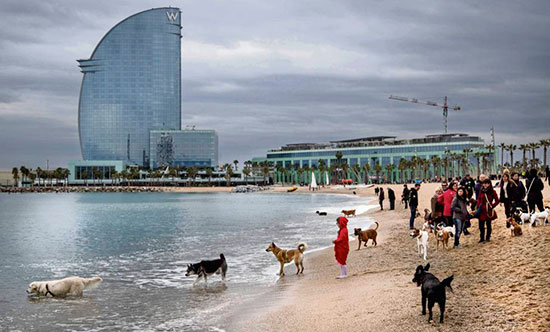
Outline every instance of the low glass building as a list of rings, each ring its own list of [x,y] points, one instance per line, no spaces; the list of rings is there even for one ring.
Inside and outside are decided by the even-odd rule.
[[[81,85],[78,116],[80,141],[83,160],[121,160],[130,164],[145,166],[149,164],[149,131],[160,129],[181,130],[181,14],[178,8],[165,7],[152,9],[141,12],[124,19],[107,32],[93,51],[89,59],[78,60],[83,77]]]
[[[369,165],[371,174],[376,164],[381,166],[381,173],[387,180],[401,181],[402,173],[399,169],[401,158],[410,161],[414,156],[430,161],[434,156],[442,159],[453,154],[462,154],[467,151],[470,166],[476,167],[479,162],[476,152],[485,151],[484,141],[480,137],[463,134],[439,134],[437,135],[429,135],[423,138],[397,139],[393,136],[379,136],[337,141],[332,141],[328,143],[309,143],[289,144],[277,149],[268,151],[265,158],[253,158],[253,162],[268,161],[272,166],[285,169],[285,174],[291,173],[297,170],[306,168],[317,169],[321,160],[327,169],[338,161],[336,157],[337,152],[342,154],[341,164],[346,163],[350,168],[357,164],[362,171],[365,165]],[[430,164],[429,169],[433,177],[439,175],[435,170],[436,166]],[[355,178],[365,177],[363,170],[360,174],[355,174]],[[488,157],[491,161],[496,157],[496,153]],[[465,172],[461,171],[458,176]],[[280,182],[281,173],[278,177]]]
[[[159,167],[174,166],[179,166],[188,167],[192,166],[207,167],[215,167],[218,162],[218,137],[215,130],[203,130],[188,129],[184,130],[152,130],[150,133],[150,168],[154,169]]]
[[[95,161],[73,161],[69,162],[68,168],[70,172],[68,180],[72,183],[82,183],[86,181],[101,180],[108,180],[112,179],[115,172],[119,173],[123,171],[126,166],[124,162],[119,160],[99,160]]]

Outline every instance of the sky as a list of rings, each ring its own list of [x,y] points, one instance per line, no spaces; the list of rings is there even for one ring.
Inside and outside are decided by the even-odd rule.
[[[461,106],[462,111],[449,111],[449,132],[460,132],[481,136],[488,145],[490,128],[494,126],[497,142],[520,144],[550,137],[550,2],[494,0],[477,1],[330,1],[186,0],[182,1],[112,0],[79,1],[71,0],[1,0],[0,5],[0,170],[23,165],[30,167],[66,167],[69,160],[81,160],[77,121],[79,92],[82,76],[75,60],[89,57],[102,36],[119,21],[135,13],[155,7],[172,6],[182,10],[182,126],[195,125],[199,128],[216,129],[218,133],[220,162],[245,161],[288,143],[316,142],[382,135],[410,138],[443,132],[441,109],[433,107],[389,100],[390,94],[440,102],[448,95],[450,104]]]

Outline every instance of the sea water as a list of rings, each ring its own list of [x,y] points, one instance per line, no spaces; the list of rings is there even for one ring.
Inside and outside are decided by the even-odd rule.
[[[361,212],[367,209],[368,199],[349,195],[310,194],[146,193],[76,193],[52,194],[0,194],[0,330],[28,331],[101,331],[105,330],[184,331],[223,330],[235,309],[241,304],[267,293],[277,283],[279,263],[265,249],[273,240],[278,246],[289,249],[304,241],[308,243],[308,252],[330,246],[337,233],[336,219],[341,209],[357,209]],[[100,276],[105,281],[96,289],[86,291],[82,297],[57,298],[28,296],[25,291],[31,281],[59,279],[70,276]],[[209,278],[208,285],[193,286],[196,277],[185,277],[187,264],[206,259],[217,259],[222,252],[225,256],[229,267],[225,284],[217,274]],[[350,218],[350,228],[368,226],[370,220],[364,217]],[[328,212],[328,216],[317,216],[316,210]],[[287,270],[294,274],[294,265]]]

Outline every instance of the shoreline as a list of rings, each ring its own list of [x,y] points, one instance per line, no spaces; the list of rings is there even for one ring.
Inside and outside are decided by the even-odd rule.
[[[380,224],[378,232],[378,247],[363,248],[358,252],[356,240],[350,242],[348,261],[350,276],[347,280],[335,280],[339,272],[331,248],[323,249],[306,258],[306,269],[303,277],[286,281],[291,286],[274,290],[279,292],[271,304],[237,319],[228,327],[228,331],[276,331],[280,330],[325,331],[337,330],[362,331],[368,328],[382,331],[471,330],[501,331],[505,330],[530,331],[548,331],[550,324],[550,291],[547,286],[550,281],[547,254],[550,250],[550,227],[523,228],[524,236],[510,239],[510,230],[505,228],[502,207],[496,208],[499,218],[493,222],[493,237],[490,243],[478,244],[477,220],[472,220],[471,235],[461,237],[462,249],[436,249],[436,240],[430,235],[427,263],[417,255],[416,242],[408,236],[408,222],[409,210],[405,210],[398,200],[395,211],[381,211],[375,207],[363,214],[372,218]],[[456,276],[453,282],[454,294],[447,290],[447,305],[444,324],[439,324],[439,307],[434,307],[434,324],[428,324],[426,316],[420,315],[420,290],[411,282],[416,265],[431,263],[430,271],[441,280],[450,275]],[[423,184],[419,193],[419,210],[429,206],[429,201],[438,184]],[[357,195],[375,197],[373,188],[357,190]],[[400,198],[402,185],[379,185],[384,188],[392,187],[396,193],[396,197]],[[348,231],[353,234],[353,218],[349,218]],[[423,216],[415,220],[415,227],[422,226]],[[550,189],[545,187],[546,206],[550,195]]]

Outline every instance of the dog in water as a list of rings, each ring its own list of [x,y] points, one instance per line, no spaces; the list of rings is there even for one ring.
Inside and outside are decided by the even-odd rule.
[[[410,233],[410,237],[417,240],[418,253],[421,257],[423,254],[424,260],[427,260],[428,242],[429,235],[427,231],[423,230],[420,230],[416,228],[413,228]]]
[[[320,216],[327,216],[327,212],[323,212],[317,211],[315,212]]]
[[[84,290],[95,288],[102,282],[102,278],[98,277],[86,278],[76,277],[70,277],[58,280],[46,281],[38,281],[32,282],[27,290],[27,294],[34,294],[40,296],[46,296],[50,295],[53,297],[78,296],[82,296]]]
[[[192,264],[188,264],[187,269],[185,276],[197,275],[197,279],[195,280],[194,284],[195,286],[202,277],[207,284],[207,277],[214,274],[221,274],[222,281],[225,281],[226,273],[228,268],[225,257],[222,252],[219,259],[211,260],[203,260],[198,263]]]
[[[427,272],[430,267],[429,263],[424,267],[420,264],[416,269],[413,280],[418,286],[421,286],[422,306],[422,315],[426,315],[426,300],[428,303],[429,316],[428,321],[433,322],[433,315],[432,310],[435,303],[438,303],[440,310],[440,323],[443,323],[446,300],[446,287],[452,290],[451,283],[454,277],[452,275],[441,281],[432,274]]]
[[[520,225],[516,222],[514,217],[513,216],[507,219],[507,220],[511,225],[511,237],[516,236],[521,236],[522,234],[522,229]]]
[[[354,209],[352,210],[342,210],[341,213],[342,213],[346,216],[353,216],[351,215],[355,216],[356,214],[356,210]]]
[[[360,250],[361,246],[361,243],[364,242],[364,247],[367,247],[367,243],[369,239],[371,239],[375,247],[377,244],[376,237],[377,239],[377,230],[379,226],[380,225],[376,222],[375,221],[376,227],[377,228],[372,229],[368,229],[363,231],[361,228],[354,228],[354,235],[357,236],[358,240],[358,246],[357,250]]]
[[[303,273],[304,268],[303,263],[303,254],[307,248],[307,244],[305,242],[299,243],[296,249],[292,249],[288,250],[279,248],[272,242],[265,251],[268,252],[272,252],[280,264],[280,270],[279,275],[284,277],[284,265],[291,262],[293,259],[297,270],[296,275]]]

